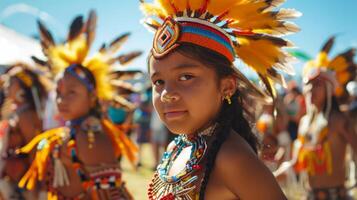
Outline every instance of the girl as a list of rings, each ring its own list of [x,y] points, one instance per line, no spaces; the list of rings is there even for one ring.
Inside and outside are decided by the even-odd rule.
[[[306,113],[300,121],[298,139],[294,142],[291,161],[283,163],[275,173],[277,175],[281,174],[287,167],[295,165],[298,172],[306,172],[308,177],[309,189],[308,199],[314,200],[325,199],[349,199],[345,186],[346,168],[344,160],[346,153],[347,145],[350,144],[354,152],[357,152],[357,136],[349,119],[340,109],[337,98],[343,96],[346,91],[345,87],[349,80],[353,79],[356,68],[353,58],[355,53],[355,49],[350,49],[342,53],[331,59],[328,56],[334,42],[334,37],[331,37],[324,45],[316,59],[309,61],[304,68],[304,93],[306,104]]]
[[[134,154],[137,149],[126,136],[108,120],[101,116],[101,103],[113,99],[113,94],[108,75],[110,71],[110,65],[116,52],[123,42],[123,37],[119,37],[108,47],[103,47],[100,52],[90,58],[86,57],[93,39],[96,19],[96,14],[92,11],[89,16],[88,21],[84,24],[81,16],[76,18],[72,23],[67,43],[60,45],[55,45],[51,35],[43,25],[39,23],[41,38],[44,50],[48,58],[48,63],[54,73],[60,75],[57,84],[57,104],[61,117],[68,121],[66,126],[44,132],[18,151],[26,153],[37,145],[37,151],[35,160],[28,171],[19,182],[19,186],[32,189],[36,181],[45,181],[47,188],[47,199],[133,199],[126,189],[122,178],[122,174],[118,159],[121,155],[127,156],[131,162],[135,162]]]
[[[29,155],[22,154],[16,155],[15,153],[15,149],[24,145],[31,141],[36,135],[42,131],[42,113],[46,99],[47,93],[43,83],[40,79],[40,76],[33,71],[26,65],[21,63],[17,63],[9,68],[3,77],[5,80],[5,102],[2,108],[1,135],[1,143],[0,147],[1,153],[1,174],[0,189],[4,199],[36,199],[36,195],[35,192],[25,192],[17,187],[17,183],[25,173],[33,159],[33,152]]]
[[[153,88],[153,100],[156,111],[169,130],[179,135],[168,147],[149,186],[148,199],[286,199],[270,172],[257,157],[257,141],[251,130],[246,114],[253,115],[244,111],[246,105],[254,105],[251,100],[266,99],[265,95],[246,78],[232,65],[236,55],[257,71],[271,95],[276,94],[271,84],[272,80],[283,82],[282,77],[272,66],[284,69],[288,66],[289,56],[280,48],[290,46],[288,42],[276,36],[290,32],[295,32],[298,28],[283,20],[299,15],[292,10],[271,11],[282,1],[210,0],[158,0],[153,3],[142,3],[142,9],[149,17],[145,24],[157,29],[154,39],[153,48],[149,57],[149,70]]]

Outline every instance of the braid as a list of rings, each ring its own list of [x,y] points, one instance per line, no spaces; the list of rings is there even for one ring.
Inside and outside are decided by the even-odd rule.
[[[206,188],[209,181],[210,176],[215,164],[216,157],[222,145],[228,137],[232,129],[240,135],[251,147],[257,153],[257,139],[251,131],[250,125],[243,115],[243,109],[241,105],[238,93],[237,92],[231,97],[232,103],[230,106],[225,101],[222,108],[217,120],[218,126],[215,131],[215,138],[211,145],[210,149],[207,153],[207,161],[203,179],[201,185],[199,196],[199,200],[204,200]]]
[[[199,200],[203,200],[205,196],[205,192],[211,173],[214,168],[216,157],[222,145],[228,137],[232,129],[240,135],[250,146],[257,154],[257,149],[258,141],[256,137],[252,132],[248,121],[244,116],[242,96],[237,92],[231,97],[232,105],[224,102],[216,121],[218,125],[214,132],[215,137],[207,152],[207,157],[205,170],[201,185],[199,196]],[[183,43],[175,51],[187,57],[198,61],[210,68],[214,69],[217,75],[217,81],[229,76],[235,75],[233,63],[223,56],[209,49],[188,43]],[[148,58],[148,66],[150,66],[149,62],[152,55],[151,53]]]

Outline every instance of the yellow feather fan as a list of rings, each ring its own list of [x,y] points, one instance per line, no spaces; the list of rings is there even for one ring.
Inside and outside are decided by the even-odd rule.
[[[91,11],[87,20],[85,23],[82,16],[76,17],[71,24],[67,39],[63,44],[56,44],[51,34],[44,25],[40,21],[38,22],[42,47],[44,52],[48,59],[48,61],[44,62],[37,58],[33,60],[42,65],[48,65],[54,77],[55,76],[63,71],[72,64],[80,64],[85,67],[94,75],[96,83],[96,91],[99,99],[106,100],[113,99],[113,88],[110,83],[110,75],[112,65],[115,62],[122,60],[124,55],[116,55],[123,44],[131,34],[127,33],[121,35],[107,46],[105,45],[93,56],[89,57],[88,54],[95,35],[97,16],[95,12]],[[130,60],[135,58],[141,54],[131,55]],[[152,9],[150,12],[154,12]]]
[[[339,54],[332,59],[329,58],[328,55],[335,41],[335,37],[333,36],[328,39],[315,59],[308,62],[305,65],[303,72],[304,75],[307,75],[309,71],[318,68],[326,69],[331,71],[335,73],[335,76],[338,83],[335,93],[339,98],[347,93],[346,88],[347,83],[355,78],[357,70],[357,66],[354,62],[355,51],[354,47],[344,52]]]
[[[17,185],[21,188],[25,188],[31,191],[35,186],[38,180],[42,181],[45,175],[47,163],[51,153],[54,144],[58,143],[62,141],[61,137],[65,135],[59,134],[60,133],[66,133],[66,127],[61,127],[47,131],[37,136],[29,143],[23,147],[19,149],[16,153],[28,153],[37,146],[37,149],[34,160],[29,168],[25,174],[21,179]]]
[[[291,43],[279,37],[288,34],[298,32],[299,28],[294,24],[285,20],[296,18],[302,14],[293,9],[276,9],[286,0],[154,0],[153,3],[147,3],[142,1],[141,8],[144,14],[148,17],[146,23],[151,27],[156,29],[159,27],[157,20],[151,20],[157,18],[164,20],[169,16],[174,19],[178,17],[197,18],[213,23],[230,36],[236,56],[258,73],[270,94],[274,97],[275,95],[273,84],[276,82],[284,84],[283,76],[278,73],[278,71],[285,71],[292,74],[293,72],[290,62],[294,59],[283,49],[286,47],[292,47]]]

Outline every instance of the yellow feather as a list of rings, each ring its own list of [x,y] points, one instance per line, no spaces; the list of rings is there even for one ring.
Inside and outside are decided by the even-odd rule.
[[[234,19],[238,21],[243,21],[247,19],[245,18],[253,17],[257,15],[259,15],[260,10],[266,5],[264,2],[258,2],[258,1],[253,3],[251,2],[242,2],[231,5],[231,6],[227,14],[224,18],[227,19]]]
[[[171,4],[171,0],[156,0],[155,3],[161,7],[165,12],[167,15],[172,16],[176,14],[174,10],[174,9]]]
[[[335,72],[340,72],[346,70],[348,68],[349,64],[346,59],[342,56],[338,56],[336,57],[329,63],[327,67],[332,70],[337,71]]]
[[[326,52],[320,52],[317,57],[316,62],[317,65],[322,67],[327,68],[328,64],[329,66],[329,61],[328,56]]]
[[[103,124],[106,129],[107,129],[107,133],[115,143],[116,145],[116,149],[120,151],[116,153],[118,153],[124,155],[134,166],[135,164],[137,159],[135,154],[137,153],[138,149],[134,143],[126,136],[124,132],[119,129],[113,124],[110,121],[106,120],[102,120]]]
[[[207,6],[207,11],[214,15],[219,15],[229,10],[231,7],[240,2],[240,0],[211,0],[207,1],[209,2]]]
[[[165,18],[167,15],[163,9],[157,5],[150,3],[142,3],[140,6],[141,11],[147,16],[153,15],[158,16],[161,18]]]
[[[46,139],[47,139],[54,136],[56,134],[61,133],[66,130],[65,129],[64,127],[59,127],[61,128],[55,128],[47,131],[38,135],[31,140],[28,144],[21,148],[16,152],[20,153],[29,153],[41,140]]]
[[[351,76],[351,74],[347,71],[343,71],[336,73],[336,78],[338,82],[339,83],[341,84],[339,85],[344,85],[350,80]]]
[[[89,47],[87,44],[87,42],[85,34],[82,34],[74,40],[72,40],[68,43],[67,44],[72,52],[74,52],[75,58],[74,63],[82,63],[86,57],[89,51]]]
[[[236,52],[239,58],[248,65],[254,69],[254,70],[263,75],[266,75],[269,68],[272,68],[275,63],[279,62],[283,62],[285,55],[280,49],[280,48],[270,41],[265,39],[258,39],[254,40],[240,37],[238,39],[239,47],[236,48]],[[286,63],[282,63],[283,65]]]
[[[257,27],[252,30],[252,32],[256,33],[272,35],[278,35],[276,36],[283,35],[287,35],[287,34],[299,32],[301,29],[295,24],[291,22],[284,22],[286,23],[281,23],[274,27],[257,28]],[[247,29],[250,30],[252,29]],[[237,26],[238,28],[238,25]]]
[[[37,136],[31,141],[26,145],[16,152],[19,153],[27,153],[31,151],[41,140],[47,139],[47,143],[42,147],[36,151],[35,157],[29,169],[21,179],[17,185],[21,188],[25,188],[29,190],[34,189],[37,181],[43,180],[46,169],[47,163],[47,159],[49,158],[51,145],[49,145],[54,143],[52,142],[57,142],[61,139],[60,135],[62,134],[65,129],[64,127],[52,129],[41,134]]]
[[[247,2],[235,4],[223,18],[226,19],[234,19],[235,21],[228,26],[231,28],[245,30],[250,30],[256,33],[262,33],[278,35],[282,35],[293,32],[298,32],[300,29],[294,24],[283,21],[283,19],[289,19],[299,17],[300,13],[292,9],[281,9],[279,12],[267,11],[262,10],[268,5],[265,1],[257,1],[252,3],[251,1],[245,1]]]
[[[96,89],[97,95],[100,99],[105,100],[109,100],[113,98],[114,90],[113,91],[114,88],[109,83],[110,79],[109,81],[110,66],[104,61],[106,60],[102,58],[100,53],[98,53],[91,58],[85,61],[83,64],[85,66],[91,71],[95,78],[96,84]]]
[[[171,0],[173,5],[174,5],[178,12],[180,12],[181,10],[181,12],[186,10],[187,9],[189,4],[188,5],[188,0]]]
[[[205,1],[206,0],[189,0],[189,5],[192,11],[193,10],[197,10],[201,9]]]

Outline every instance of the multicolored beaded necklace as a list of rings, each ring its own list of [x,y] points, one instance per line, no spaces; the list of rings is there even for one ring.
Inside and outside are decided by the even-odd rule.
[[[83,121],[87,119],[87,116],[82,118],[75,120],[70,121],[69,125],[70,129],[70,136],[67,145],[70,157],[71,157],[72,165],[80,179],[82,186],[86,191],[92,188],[97,189],[105,189],[118,187],[122,185],[121,178],[121,170],[115,168],[106,170],[107,171],[94,174],[90,174],[90,176],[87,176],[83,168],[82,163],[78,157],[76,141],[76,129],[81,125]]]
[[[78,152],[76,141],[76,128],[85,120],[87,116],[74,120],[70,121],[69,125],[70,129],[70,136],[67,146],[69,152],[70,158],[71,156],[72,165],[80,179],[81,182],[84,189],[88,189],[88,184],[87,184],[89,179],[86,175],[83,168],[82,169],[82,164],[77,155],[78,155],[77,150]]]
[[[157,168],[157,170],[149,186],[148,192],[148,196],[150,200],[173,200],[179,199],[188,200],[192,199],[191,194],[196,188],[195,182],[199,179],[197,175],[192,175],[196,172],[202,169],[200,162],[204,156],[206,152],[207,148],[207,144],[206,140],[203,136],[211,135],[215,126],[211,126],[203,132],[202,132],[191,138],[188,138],[187,135],[180,135],[174,139],[174,140],[169,146],[168,150],[164,154],[161,163]],[[188,148],[186,147],[191,147],[191,151],[190,158],[187,162],[185,167],[182,171],[175,175],[171,176],[168,175],[171,168],[175,160],[179,156],[183,149]]]

